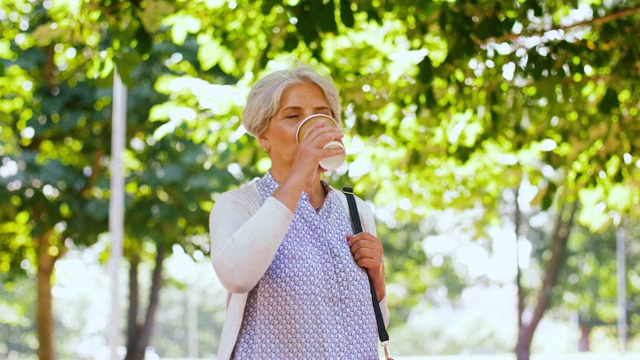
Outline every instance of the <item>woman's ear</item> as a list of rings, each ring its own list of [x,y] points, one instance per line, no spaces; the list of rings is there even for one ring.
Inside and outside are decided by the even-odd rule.
[[[266,153],[269,153],[270,151],[270,143],[265,134],[263,134],[258,136],[258,140],[260,145]]]

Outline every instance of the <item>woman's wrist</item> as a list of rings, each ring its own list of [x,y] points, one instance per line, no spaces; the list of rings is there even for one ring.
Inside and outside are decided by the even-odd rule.
[[[376,276],[372,276],[372,281],[374,288],[376,292],[377,298],[379,302],[386,296],[386,285],[385,280],[384,263],[382,263],[379,270],[377,272]]]
[[[304,190],[305,186],[303,181],[296,179],[294,173],[282,181],[274,192],[272,196],[279,200],[293,212],[294,212],[296,208],[301,195]]]

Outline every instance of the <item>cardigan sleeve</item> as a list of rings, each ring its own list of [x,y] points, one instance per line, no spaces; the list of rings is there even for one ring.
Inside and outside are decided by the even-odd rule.
[[[211,242],[211,259],[216,274],[223,285],[231,293],[245,293],[251,290],[263,276],[271,263],[280,245],[293,218],[293,213],[277,199],[270,197],[262,204],[249,194],[237,190],[224,194],[217,200],[210,214],[209,222]]]

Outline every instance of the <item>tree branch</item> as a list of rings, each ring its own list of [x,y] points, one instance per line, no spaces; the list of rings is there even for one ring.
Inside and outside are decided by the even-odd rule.
[[[128,313],[127,336],[127,349],[132,349],[140,336],[140,326],[138,325],[139,297],[139,292],[138,271],[140,260],[139,253],[133,252],[129,261],[130,265],[129,274],[129,306]]]
[[[566,206],[559,214],[552,235],[552,243],[550,247],[551,253],[551,258],[549,261],[549,265],[544,278],[542,288],[539,293],[537,305],[535,309],[531,320],[528,326],[533,329],[537,327],[544,313],[547,309],[551,300],[551,294],[557,283],[559,273],[565,259],[567,244],[574,221],[574,217],[578,208],[577,202],[570,204],[566,204]],[[569,209],[568,219],[563,219],[567,215],[565,210],[567,206]]]
[[[558,26],[547,29],[542,29],[530,32],[518,34],[506,34],[499,37],[486,39],[485,44],[490,42],[497,43],[508,41],[513,41],[523,37],[541,36],[551,31],[561,31],[565,32],[569,30],[581,27],[599,25],[613,21],[625,17],[633,15],[640,12],[640,5],[632,8],[626,9],[597,18],[580,22],[566,26]]]

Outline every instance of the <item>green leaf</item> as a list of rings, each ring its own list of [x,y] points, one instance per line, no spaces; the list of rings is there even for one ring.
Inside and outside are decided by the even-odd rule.
[[[291,52],[297,48],[299,43],[299,39],[293,34],[291,33],[287,33],[287,34],[284,41],[283,50],[287,52]]]
[[[434,74],[434,68],[430,59],[429,56],[425,56],[418,64],[419,73],[418,76],[422,83],[426,84],[430,84],[433,78]]]
[[[112,74],[115,64],[112,57],[106,57],[103,61],[103,66],[100,72],[100,77],[102,78],[106,78]]]
[[[543,16],[544,13],[542,7],[541,3],[537,0],[527,0],[525,1],[526,7],[524,8],[529,8],[533,10],[533,12],[534,16],[539,17]]]
[[[58,38],[64,33],[64,29],[57,26],[53,27],[51,23],[47,23],[39,26],[32,32],[32,36],[36,39],[39,46],[46,46],[50,44],[53,40]]]
[[[620,104],[618,98],[617,92],[613,89],[610,86],[607,90],[598,107],[599,111],[603,114],[610,114],[615,109],[619,108]]]
[[[166,16],[173,13],[175,10],[175,5],[174,3],[162,0],[147,0],[144,9],[142,13],[141,20],[144,25],[145,29],[150,32],[154,32],[158,31],[165,17]]]
[[[604,200],[604,192],[602,187],[594,187],[596,188],[584,189],[579,190],[579,197],[581,204],[585,207],[592,207],[603,200]]]
[[[607,202],[608,206],[615,210],[619,212],[624,212],[628,210],[631,206],[633,201],[632,190],[628,186],[621,184],[615,184],[611,188],[607,197]]]
[[[553,203],[558,189],[556,184],[552,182],[551,181],[548,185],[546,190],[542,199],[541,210],[546,211],[550,209]]]
[[[194,34],[199,32],[201,28],[202,24],[201,20],[195,16],[190,14],[177,14],[169,18],[167,22],[171,27],[171,36],[174,43],[178,45],[183,45],[188,34],[190,33]]]
[[[495,15],[490,15],[483,18],[477,26],[475,30],[475,33],[478,38],[483,40],[497,35],[500,30],[500,23]]]
[[[0,59],[8,59],[6,60],[13,58],[15,54],[11,49],[11,42],[7,39],[0,39]],[[1,65],[5,65],[1,62],[0,63]]]
[[[164,121],[170,118],[171,113],[179,108],[178,104],[167,102],[166,103],[155,105],[151,108],[149,115],[149,120],[153,122],[160,121]]]
[[[135,39],[137,40],[137,44],[136,49],[140,55],[144,55],[149,54],[152,46],[152,40],[150,35],[143,26],[139,26],[135,34]]]
[[[326,1],[311,1],[311,12],[313,16],[316,16],[316,21],[320,28],[321,32],[332,33],[337,33],[337,25],[335,15],[335,5],[334,0],[330,0]]]
[[[351,7],[351,1],[342,0],[338,0],[340,1],[340,17],[341,21],[346,27],[351,28],[355,25],[355,20],[353,11]]]
[[[318,40],[319,38],[319,34],[316,27],[315,21],[315,17],[308,11],[299,11],[299,20],[296,25],[296,28],[298,32],[302,37],[305,43],[308,45]]]
[[[206,42],[199,47],[198,54],[198,59],[203,70],[208,70],[217,65],[219,61],[223,58],[224,54],[224,49],[213,39]]]
[[[276,0],[263,0],[261,6],[261,12],[264,14],[269,14],[272,10],[275,7],[279,5],[280,5],[280,1]]]

